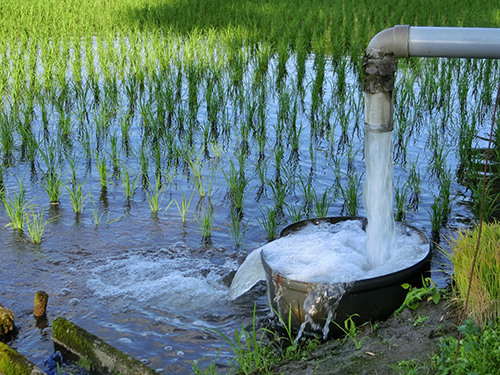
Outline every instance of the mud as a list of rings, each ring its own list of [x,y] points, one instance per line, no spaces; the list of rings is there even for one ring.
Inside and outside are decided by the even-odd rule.
[[[438,352],[440,336],[458,336],[456,312],[444,300],[436,305],[432,302],[424,302],[415,310],[405,309],[400,315],[391,317],[386,321],[371,325],[367,324],[360,328],[361,332],[354,337],[327,342],[319,347],[303,360],[286,363],[275,369],[276,374],[312,375],[317,374],[361,375],[365,374],[390,375],[399,373],[392,367],[403,361],[415,360],[422,369],[422,373],[428,372],[431,354]]]

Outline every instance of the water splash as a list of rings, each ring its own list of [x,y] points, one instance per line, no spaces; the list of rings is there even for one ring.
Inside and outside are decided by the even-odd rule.
[[[303,307],[305,318],[299,329],[296,340],[297,343],[301,337],[309,324],[313,331],[321,331],[323,334],[323,338],[325,341],[328,337],[330,329],[330,324],[335,320],[337,308],[343,296],[348,292],[351,283],[337,283],[335,284],[319,284],[309,293],[304,302]],[[324,318],[325,314],[327,317],[326,321]]]
[[[247,257],[243,263],[238,269],[232,281],[228,295],[229,300],[234,300],[244,294],[260,281],[262,281],[266,279],[265,271],[262,264],[261,257],[262,247],[252,251]]]

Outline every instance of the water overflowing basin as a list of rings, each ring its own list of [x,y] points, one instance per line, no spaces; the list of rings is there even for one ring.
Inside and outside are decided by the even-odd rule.
[[[400,242],[402,237],[409,237],[416,238],[418,242],[417,246],[425,248],[423,256],[418,256],[415,263],[401,269],[382,275],[351,281],[343,281],[335,282],[336,275],[330,275],[332,282],[315,282],[296,280],[285,275],[270,264],[270,257],[265,251],[261,251],[261,258],[267,281],[269,299],[274,312],[279,314],[286,322],[290,313],[292,326],[301,332],[321,333],[325,338],[338,336],[340,331],[333,321],[343,326],[345,320],[351,316],[357,325],[370,321],[386,320],[403,302],[408,291],[400,286],[405,283],[417,287],[422,286],[422,278],[429,270],[431,254],[429,240],[423,232],[411,225],[398,223],[397,228]],[[366,219],[357,217],[327,217],[329,218],[311,219],[305,220],[291,224],[282,230],[280,238],[298,233],[304,228],[313,225],[317,227],[327,224],[336,224],[354,220],[358,222],[364,231],[366,227]],[[374,275],[369,271],[366,275]]]

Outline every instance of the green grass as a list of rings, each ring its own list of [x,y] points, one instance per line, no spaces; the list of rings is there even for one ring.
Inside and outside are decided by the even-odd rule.
[[[452,250],[450,257],[453,265],[456,296],[455,297],[466,310],[466,315],[472,318],[480,327],[490,321],[496,321],[500,316],[500,223],[483,223],[481,231],[481,240],[478,248],[479,226],[469,230],[459,230],[455,237],[449,240]],[[469,293],[469,299],[466,308],[465,301]],[[477,250],[477,259],[473,261]],[[470,274],[473,269],[472,280]]]

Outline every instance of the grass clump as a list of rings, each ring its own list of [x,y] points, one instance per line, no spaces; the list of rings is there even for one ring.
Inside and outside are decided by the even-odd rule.
[[[448,374],[452,373],[457,375],[464,374],[492,374],[497,372],[500,365],[500,348],[498,344],[500,339],[500,322],[491,320],[484,325],[482,329],[474,323],[472,319],[468,319],[459,328],[462,334],[462,338],[458,347],[458,354],[455,360],[457,345],[457,339],[453,337],[445,337],[441,339],[439,354],[434,355],[432,359],[432,364],[437,374]]]
[[[465,306],[465,301],[470,284],[470,291],[466,314],[478,324],[483,325],[491,320],[496,321],[500,316],[500,225],[497,221],[489,224],[483,223],[479,247],[476,261],[474,262],[479,233],[479,226],[471,230],[459,230],[456,238],[450,242],[453,251],[450,255],[454,268],[454,277],[456,293],[456,299]],[[470,279],[473,266],[474,266],[472,279]]]

